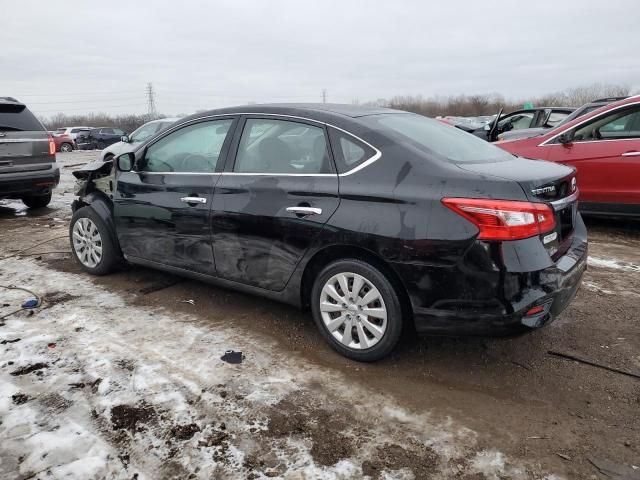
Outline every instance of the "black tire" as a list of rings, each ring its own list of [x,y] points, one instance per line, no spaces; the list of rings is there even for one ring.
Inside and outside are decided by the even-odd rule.
[[[36,195],[26,196],[22,198],[23,203],[30,209],[34,209],[43,208],[47,206],[50,202],[52,198],[52,194],[50,191],[48,194],[42,195]]]
[[[69,227],[69,238],[73,257],[83,270],[94,275],[104,275],[112,272],[123,264],[123,259],[119,251],[114,244],[112,238],[113,233],[102,220],[90,205],[77,210],[72,217]],[[81,260],[74,244],[74,228],[77,222],[83,219],[89,219],[97,228],[100,238],[101,256],[99,262],[92,266]]]
[[[324,268],[315,279],[311,295],[311,308],[314,320],[318,328],[331,347],[344,356],[354,360],[365,362],[371,362],[379,360],[388,355],[398,343],[403,329],[403,312],[397,292],[385,274],[373,266],[359,259],[344,259],[330,263]],[[336,275],[342,273],[352,273],[363,277],[378,290],[383,300],[387,315],[386,322],[386,329],[379,341],[369,348],[350,348],[334,337],[325,324],[320,308],[321,296],[325,284]],[[354,324],[351,329],[357,329]],[[356,336],[358,330],[353,330]]]
[[[60,152],[69,152],[73,151],[73,145],[65,142],[60,145]]]
[[[96,148],[100,150],[104,150],[102,149],[106,148],[105,143],[101,141],[98,141],[96,145]]]

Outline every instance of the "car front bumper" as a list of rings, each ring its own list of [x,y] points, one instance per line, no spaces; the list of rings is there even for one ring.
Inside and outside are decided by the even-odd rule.
[[[401,270],[400,276],[408,287],[408,291],[413,309],[413,315],[416,331],[421,334],[466,335],[495,335],[519,333],[538,328],[552,321],[566,308],[576,295],[587,266],[588,247],[586,229],[580,215],[578,217],[570,245],[564,254],[552,262],[546,254],[547,266],[539,269],[530,269],[545,253],[531,248],[538,239],[517,245],[519,255],[511,255],[505,247],[489,248],[485,245],[479,251],[493,251],[486,259],[478,260],[483,255],[476,252],[472,260],[463,260],[454,267],[436,269],[427,275]],[[526,315],[532,308],[541,306],[543,311],[530,315]],[[537,260],[523,260],[524,251]],[[436,286],[432,289],[424,289],[426,285]]]

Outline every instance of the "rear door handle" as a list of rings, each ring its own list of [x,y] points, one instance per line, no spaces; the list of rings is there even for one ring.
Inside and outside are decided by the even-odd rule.
[[[321,215],[323,210],[319,208],[299,206],[295,206],[293,207],[287,207],[286,210],[287,212],[302,216],[315,215]]]
[[[207,199],[203,197],[198,197],[186,196],[188,197],[184,197],[180,198],[180,201],[186,203],[196,203],[205,204],[207,203]]]
[[[632,151],[630,152],[626,152],[621,155],[624,157],[631,157],[640,156],[640,151]]]

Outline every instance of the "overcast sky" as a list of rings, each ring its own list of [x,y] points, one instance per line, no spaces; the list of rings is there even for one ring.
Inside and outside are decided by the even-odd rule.
[[[499,92],[510,98],[519,99],[596,82],[625,84],[640,90],[640,0],[538,0],[534,1],[452,0],[442,2],[399,0],[346,0],[114,1],[58,0],[54,1],[0,0],[0,96],[14,96],[29,104],[34,112],[47,117],[57,112],[146,113],[145,84],[153,82],[158,112],[174,114],[251,102],[319,101],[325,88],[329,102],[361,102],[400,95],[443,95]]]

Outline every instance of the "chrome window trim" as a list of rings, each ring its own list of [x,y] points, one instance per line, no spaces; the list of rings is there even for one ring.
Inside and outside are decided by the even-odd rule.
[[[624,104],[606,111],[598,115],[582,121],[570,127],[563,130],[557,134],[545,141],[538,145],[539,147],[558,145],[559,144],[549,144],[553,141],[566,132],[578,127],[593,120],[609,114],[618,110],[631,106],[640,105],[640,101],[637,101]],[[576,142],[577,143],[584,143],[605,142],[629,140],[634,140],[632,139],[613,139],[607,140],[603,139],[601,140],[592,140]]]
[[[135,173],[160,174],[169,174],[202,175],[206,174],[211,175],[261,176],[286,177],[343,177],[351,175],[367,167],[379,159],[382,155],[381,151],[366,141],[354,134],[332,124],[314,119],[298,116],[272,113],[250,112],[239,112],[237,113],[230,113],[211,115],[193,119],[177,124],[147,146],[148,147],[182,127],[208,119],[246,115],[251,115],[270,116],[302,120],[330,127],[340,131],[352,137],[371,148],[375,153],[371,157],[349,171],[342,173],[321,174],[301,173],[257,173],[235,172],[141,172]]]

